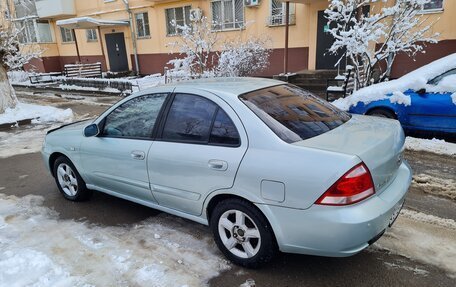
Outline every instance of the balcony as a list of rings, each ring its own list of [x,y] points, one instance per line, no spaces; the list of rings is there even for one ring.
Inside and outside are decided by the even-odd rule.
[[[74,2],[76,0],[35,0],[38,17],[43,18],[51,18],[68,16],[72,16],[76,14]]]

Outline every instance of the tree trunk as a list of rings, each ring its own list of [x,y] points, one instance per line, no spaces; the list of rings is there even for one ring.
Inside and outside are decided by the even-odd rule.
[[[0,64],[0,113],[2,113],[8,108],[13,108],[16,106],[17,100],[14,89],[9,81],[8,74],[7,76],[7,71],[4,66]]]

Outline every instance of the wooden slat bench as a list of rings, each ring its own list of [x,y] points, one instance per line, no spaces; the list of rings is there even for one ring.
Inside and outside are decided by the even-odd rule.
[[[64,66],[64,73],[66,77],[90,78],[101,78],[102,76],[102,72],[101,63],[94,63],[90,64],[68,64]]]

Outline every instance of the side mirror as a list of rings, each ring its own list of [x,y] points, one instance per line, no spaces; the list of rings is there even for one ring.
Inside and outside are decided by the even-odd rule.
[[[99,133],[99,129],[97,124],[92,124],[86,127],[85,126],[84,132],[84,136],[86,137],[90,137],[97,136]]]
[[[417,93],[417,94],[421,96],[422,95],[423,95],[427,92],[425,88],[423,88],[415,92]]]

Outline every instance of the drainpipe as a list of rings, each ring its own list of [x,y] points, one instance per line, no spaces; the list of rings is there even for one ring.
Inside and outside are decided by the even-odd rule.
[[[137,45],[136,36],[133,25],[133,19],[132,12],[129,6],[129,1],[127,0],[123,0],[126,10],[129,15],[130,28],[133,45],[134,58],[135,62],[135,71],[136,75],[139,75],[139,64],[137,50]]]

